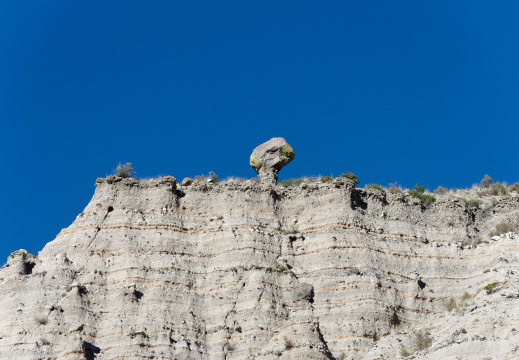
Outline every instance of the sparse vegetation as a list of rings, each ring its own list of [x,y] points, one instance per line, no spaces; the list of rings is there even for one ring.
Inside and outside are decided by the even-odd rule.
[[[473,297],[473,295],[467,292],[463,292],[465,293],[463,294],[461,299],[464,301],[468,301],[472,299]]]
[[[485,175],[483,179],[481,181],[479,185],[480,188],[485,189],[491,188],[490,187],[493,182],[492,178],[488,175]]]
[[[428,330],[418,330],[413,332],[413,346],[411,350],[409,349],[403,348],[400,350],[400,354],[403,358],[411,355],[415,352],[421,351],[429,348],[432,344],[433,339],[430,335]]]
[[[114,173],[114,176],[124,178],[128,178],[135,177],[136,172],[134,171],[132,167],[132,163],[129,162],[125,164],[119,163]]]
[[[433,339],[432,338],[427,330],[419,330],[414,332],[414,342],[416,351],[421,351],[426,349],[430,347],[432,344]]]
[[[355,185],[357,185],[361,182],[358,181],[358,176],[350,172],[346,173],[348,174],[342,174],[341,173],[340,178],[346,178],[351,180],[354,181]]]
[[[447,311],[450,312],[454,310],[457,312],[459,312],[459,307],[457,302],[455,298],[453,297],[450,298],[450,299],[446,301],[445,306]]]
[[[460,328],[456,330],[452,335],[453,338],[457,337],[462,334],[466,334],[467,332],[465,328]]]
[[[425,188],[418,183],[417,183],[414,190],[408,190],[408,194],[413,197],[418,198],[425,207],[429,207],[437,200],[434,196],[429,194],[425,194]]]
[[[487,295],[489,295],[495,292],[496,288],[496,284],[495,283],[491,283],[491,284],[486,285],[484,289],[485,289]]]
[[[288,187],[297,186],[305,182],[305,178],[300,178],[296,179],[288,179],[281,181],[278,185],[282,186],[283,187]]]
[[[434,194],[441,195],[445,194],[449,191],[447,189],[441,186],[438,186],[438,188],[434,190]]]
[[[519,193],[519,182],[517,182],[515,183],[508,188],[509,193],[510,192],[514,192]]]
[[[41,344],[44,345],[50,345],[50,341],[44,337],[42,337],[39,339]]]
[[[210,171],[209,174],[209,180],[214,183],[218,183],[219,181],[217,175],[212,171]]]
[[[503,222],[498,224],[497,224],[494,230],[489,233],[490,238],[491,237],[496,236],[510,232],[517,232],[518,230],[517,226],[513,224],[507,222]]]
[[[283,232],[282,230],[282,234],[287,235],[295,234],[299,232],[297,225],[293,224],[291,225],[289,225]]]
[[[366,190],[367,189],[377,190],[383,193],[385,193],[385,189],[381,186],[376,184],[370,184],[366,186]]]
[[[449,298],[445,303],[446,310],[449,312],[453,311],[459,312],[464,309],[468,305],[470,300],[472,299],[472,295],[470,293],[466,292],[465,292],[459,301],[457,300],[453,297]]]
[[[491,195],[495,195],[496,196],[501,195],[505,195],[507,192],[507,188],[502,184],[500,182],[496,182],[495,184],[491,186],[490,191],[489,191]]]
[[[224,349],[228,351],[229,352],[233,352],[236,348],[235,344],[232,343],[228,341],[224,343]]]
[[[408,349],[404,348],[403,347],[400,351],[400,355],[403,357],[406,357],[411,355],[411,353]]]
[[[470,207],[475,208],[479,208],[480,204],[480,201],[476,200],[468,200],[462,197],[459,197],[458,200],[462,201]]]
[[[320,180],[321,182],[325,183],[333,180],[333,177],[329,176],[323,176],[325,177],[321,177]]]
[[[198,182],[207,182],[209,181],[214,183],[218,183],[219,181],[218,177],[217,176],[214,172],[210,171],[208,176],[202,175],[196,175],[195,177],[195,181]]]
[[[286,350],[291,350],[289,349],[293,348],[294,344],[289,338],[285,336],[283,339],[284,339],[284,345]]]
[[[393,194],[397,194],[402,193],[402,190],[400,186],[399,187],[397,182],[394,183],[390,183],[389,185],[388,192],[392,193]]]

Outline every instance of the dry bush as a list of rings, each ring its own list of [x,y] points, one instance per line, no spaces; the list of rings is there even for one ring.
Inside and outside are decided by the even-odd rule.
[[[438,186],[438,188],[434,190],[434,194],[441,195],[445,194],[449,191],[447,189],[441,186]]]
[[[119,163],[115,171],[114,176],[124,178],[130,178],[135,176],[136,172],[134,170],[133,172],[132,163],[127,163],[125,164]]]
[[[389,184],[389,188],[386,190],[390,193],[395,194],[401,194],[403,191],[401,187],[399,186],[397,182],[393,183],[391,183]]]
[[[509,193],[510,192],[514,192],[519,193],[519,182],[517,182],[515,183],[508,188]]]
[[[517,226],[513,224],[505,222],[504,222],[497,224],[494,230],[489,233],[490,238],[491,237],[496,236],[510,232],[517,232],[518,230]]]
[[[459,309],[458,303],[454,297],[450,297],[449,300],[446,301],[445,306],[447,311],[450,312],[453,310],[454,310],[457,312],[461,311]]]
[[[500,182],[496,182],[495,184],[491,186],[490,191],[489,191],[491,195],[495,195],[496,196],[501,195],[505,195],[507,192],[507,188],[502,184]]]
[[[461,299],[465,301],[471,300],[473,297],[473,295],[467,292],[463,292],[465,293],[463,294]]]
[[[424,350],[428,348],[432,345],[433,338],[432,338],[427,330],[419,330],[415,332],[414,333],[414,343],[416,351],[419,351]]]
[[[294,345],[294,344],[289,338],[285,336],[283,339],[284,339],[284,345],[287,350],[290,350]]]
[[[479,185],[480,188],[484,189],[488,189],[493,182],[492,178],[488,175],[485,175],[483,179],[481,181]]]

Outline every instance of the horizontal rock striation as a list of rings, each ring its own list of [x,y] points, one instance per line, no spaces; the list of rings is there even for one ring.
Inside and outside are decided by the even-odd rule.
[[[2,359],[344,359],[398,358],[400,349],[385,338],[397,328],[445,316],[445,301],[468,292],[484,298],[484,285],[509,283],[519,264],[517,240],[505,236],[501,240],[469,248],[452,243],[487,233],[502,221],[519,222],[519,197],[504,197],[489,210],[475,209],[458,200],[439,200],[427,209],[418,200],[403,194],[383,194],[377,191],[355,189],[354,183],[347,179],[336,179],[328,183],[314,183],[292,188],[246,182],[210,183],[196,181],[188,186],[177,185],[175,178],[167,177],[146,181],[110,177],[97,180],[95,194],[83,212],[35,257],[21,250],[13,253],[0,273],[0,354]],[[519,299],[509,298],[510,305],[518,309]]]

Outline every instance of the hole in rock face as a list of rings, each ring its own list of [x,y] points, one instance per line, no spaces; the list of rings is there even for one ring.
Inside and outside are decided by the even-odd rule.
[[[28,262],[24,264],[25,270],[25,274],[28,275],[32,274],[33,268],[35,267],[36,263],[34,262]]]
[[[420,289],[424,289],[426,285],[426,283],[420,280],[418,280],[418,284],[420,288]]]
[[[108,207],[108,212],[111,212],[115,209],[111,206]]]

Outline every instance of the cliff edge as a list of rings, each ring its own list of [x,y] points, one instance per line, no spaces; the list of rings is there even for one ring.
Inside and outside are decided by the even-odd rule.
[[[394,359],[399,358],[442,359],[514,359],[518,358],[519,282],[519,241],[512,232],[488,239],[487,233],[502,222],[519,223],[519,196],[503,196],[489,208],[477,209],[460,200],[439,197],[429,208],[410,196],[355,188],[354,182],[344,178],[287,188],[265,183],[239,182],[210,183],[194,181],[189,187],[180,185],[171,176],[145,181],[112,177],[97,180],[94,196],[82,213],[35,257],[22,250],[12,253],[0,274],[0,354],[2,359],[323,359]],[[462,240],[480,237],[490,241],[464,247]],[[417,336],[424,336],[428,346],[418,344]]]

